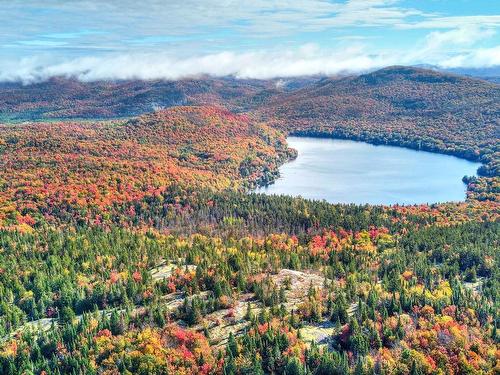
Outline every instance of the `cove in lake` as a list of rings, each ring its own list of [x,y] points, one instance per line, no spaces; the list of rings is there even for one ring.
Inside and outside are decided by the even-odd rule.
[[[283,165],[280,169],[280,177],[274,184],[257,189],[256,192],[268,194],[283,194],[313,199],[325,200],[332,203],[381,204],[387,205],[396,204],[413,204],[461,201],[465,199],[466,186],[462,181],[463,175],[474,176],[480,164],[451,156],[390,146],[377,146],[361,142],[334,139],[303,137],[289,137],[287,140],[290,147],[295,148],[298,152],[298,158]]]

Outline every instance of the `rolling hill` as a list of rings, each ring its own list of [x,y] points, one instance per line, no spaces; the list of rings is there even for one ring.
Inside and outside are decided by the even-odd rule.
[[[292,133],[323,135],[362,140],[377,143],[390,144],[451,154],[470,159],[483,161],[488,166],[481,171],[487,175],[495,175],[498,171],[498,164],[492,160],[497,158],[500,129],[500,86],[486,81],[418,68],[395,66],[359,76],[339,79],[325,78],[306,87],[271,97],[257,112],[261,118],[273,125]]]
[[[91,211],[108,211],[112,205],[121,202],[136,201],[148,196],[156,196],[173,184],[216,190],[244,185],[249,186],[269,181],[276,177],[278,166],[295,154],[287,148],[283,135],[263,124],[255,123],[245,115],[235,115],[224,109],[210,106],[169,108],[128,120],[46,122],[0,125],[0,226],[6,226],[18,222],[32,222],[55,215],[64,216],[66,211],[79,212],[76,216],[86,215]]]
[[[0,84],[0,119],[21,121],[28,120],[81,118],[86,119],[128,117],[137,115],[168,107],[187,105],[220,105],[233,98],[255,95],[269,86],[269,82],[260,81],[208,78],[173,81],[114,81],[82,82],[72,79],[57,77],[44,82],[24,86],[19,83],[6,83]]]

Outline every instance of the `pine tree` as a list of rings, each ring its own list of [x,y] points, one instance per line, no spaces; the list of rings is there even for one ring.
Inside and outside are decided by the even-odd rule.
[[[365,373],[363,363],[363,361],[361,357],[359,357],[357,361],[356,366],[354,370],[354,375],[364,375]]]
[[[305,373],[304,368],[299,359],[295,357],[291,357],[287,362],[287,364],[284,371],[285,375],[304,375]]]
[[[228,353],[230,353],[233,358],[238,356],[238,345],[236,341],[232,332],[230,332],[227,345],[227,349]]]
[[[417,364],[415,360],[412,361],[412,366],[410,371],[410,375],[423,375],[423,373],[421,369]]]
[[[113,335],[118,335],[123,333],[124,332],[124,328],[122,322],[118,313],[115,308],[112,312],[110,318],[110,329]]]

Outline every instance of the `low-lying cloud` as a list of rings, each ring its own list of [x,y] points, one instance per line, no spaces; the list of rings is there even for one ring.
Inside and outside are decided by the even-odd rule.
[[[70,77],[85,81],[108,80],[123,80],[138,79],[145,80],[162,79],[173,80],[204,75],[217,76],[233,76],[241,78],[267,79],[277,77],[289,77],[320,74],[333,75],[342,72],[363,71],[395,63],[390,57],[367,55],[357,48],[346,49],[340,52],[325,53],[313,46],[305,46],[297,50],[280,52],[259,51],[242,53],[225,52],[186,58],[176,58],[163,54],[126,54],[110,56],[82,57],[55,63],[51,63],[36,58],[24,59],[0,70],[0,81],[21,81],[25,83],[37,82],[56,76]]]
[[[238,53],[232,52],[225,52],[185,58],[176,58],[163,53],[148,54],[144,53],[75,58],[63,61],[55,62],[42,58],[29,58],[0,66],[0,81],[20,81],[24,83],[38,82],[57,76],[77,79],[83,81],[112,80],[130,80],[134,79],[147,80],[161,79],[172,80],[206,75],[215,76],[233,76],[239,78],[266,79],[280,77],[292,77],[310,75],[335,75],[341,73],[356,73],[398,64],[407,65],[425,63],[446,67],[469,67],[500,65],[500,47],[467,51],[460,53],[436,53],[436,49],[441,49],[442,44],[434,41],[421,49],[426,53],[406,54],[368,54],[360,45],[333,51],[325,51],[314,45],[307,45],[295,50],[283,51],[258,51]]]
[[[487,68],[491,67],[500,66],[500,46],[489,48],[482,48],[472,51],[456,55],[442,62],[441,66],[445,68]]]

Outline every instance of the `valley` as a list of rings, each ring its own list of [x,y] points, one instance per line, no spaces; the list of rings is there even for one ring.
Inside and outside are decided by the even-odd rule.
[[[297,78],[286,82],[224,78],[204,78],[174,81],[81,82],[61,77],[30,85],[4,84],[0,87],[0,294],[0,372],[48,374],[76,373],[209,374],[494,374],[498,367],[499,216],[499,86],[491,82],[413,67],[391,67],[357,76]],[[357,145],[367,141],[380,158],[388,148],[400,153],[387,156],[395,162],[410,158],[400,166],[402,172],[425,167],[413,155],[427,155],[432,174],[418,174],[419,185],[410,189],[408,201],[357,201],[348,197],[340,203],[283,195],[255,194],[256,188],[279,183],[280,169],[301,160],[292,146],[296,136],[314,136],[313,150],[318,144]],[[443,178],[447,183],[454,168],[460,198],[417,199],[422,190]],[[337,181],[306,178],[320,189]],[[346,169],[355,156],[344,150]],[[437,161],[448,160],[465,163],[455,167]],[[322,160],[332,165],[328,148]]]

